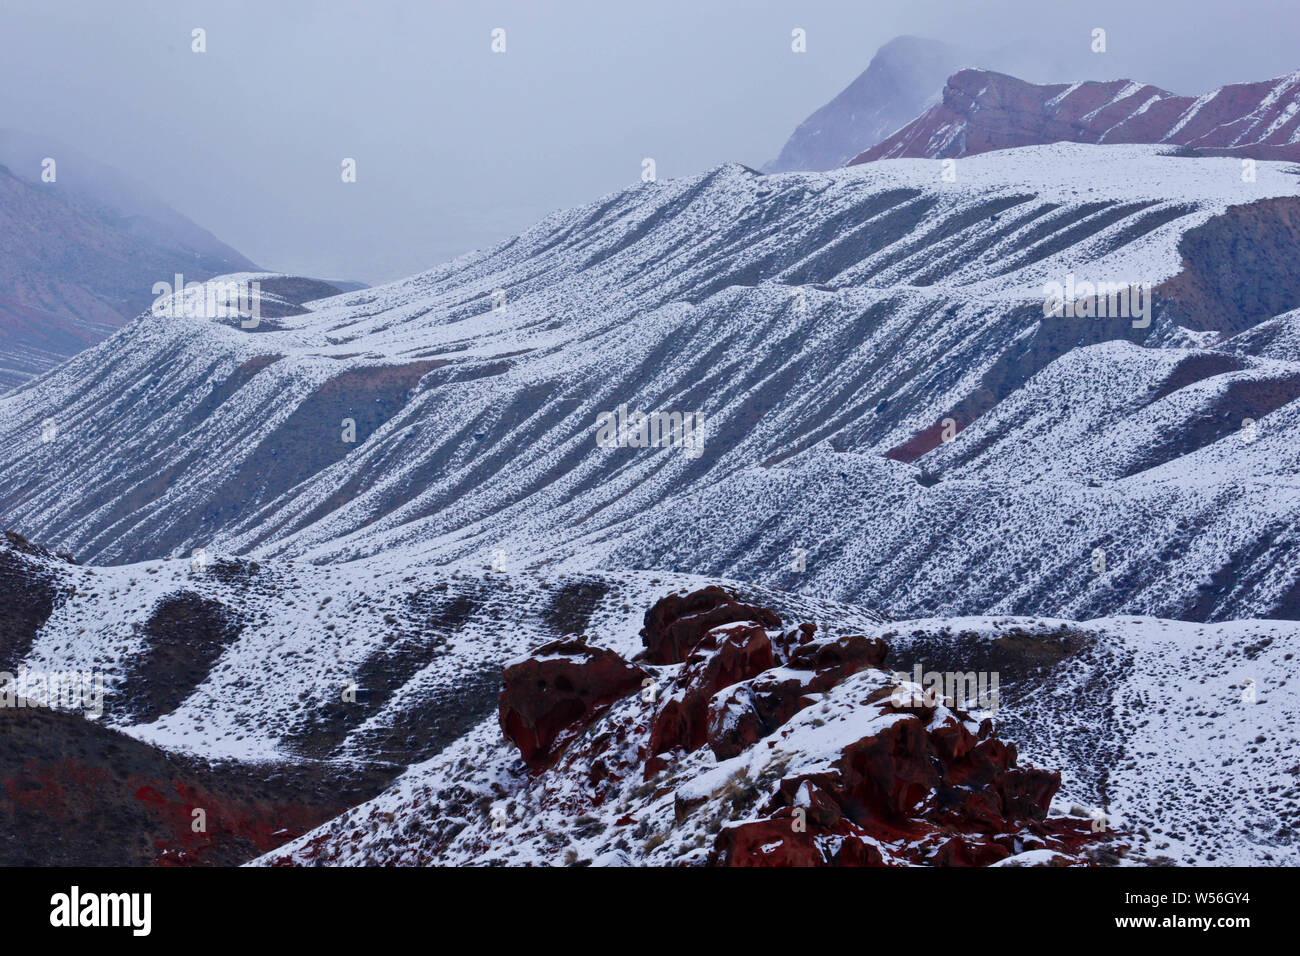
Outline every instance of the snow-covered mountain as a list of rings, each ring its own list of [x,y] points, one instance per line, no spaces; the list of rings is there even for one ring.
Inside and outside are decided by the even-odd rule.
[[[685,180],[641,184],[550,217],[516,238],[389,286],[345,293],[301,277],[240,273],[228,281],[260,283],[256,324],[224,307],[195,318],[192,291],[0,399],[0,526],[20,531],[0,545],[0,673],[100,673],[108,687],[98,719],[0,706],[0,831],[31,834],[10,845],[12,859],[113,862],[472,863],[1295,863],[1297,702],[1290,679],[1299,640],[1300,198],[1294,165],[1264,160],[1247,180],[1237,157],[1176,156],[1169,146],[1057,143],[963,158],[954,178],[934,159],[885,160],[821,173],[762,174],[731,164]],[[955,702],[900,709],[887,704],[914,666],[1003,678],[992,722]],[[689,448],[601,442],[601,422],[621,411],[698,416]],[[1140,287],[1126,316],[1047,315],[1048,290],[1104,282]],[[81,821],[88,802],[123,835],[109,860]],[[188,828],[194,808],[214,809],[208,835]]]
[[[778,157],[763,167],[763,172],[822,171],[837,168],[910,122],[938,96],[947,78],[964,64],[961,54],[950,45],[931,39],[901,35],[878,49],[866,70],[835,97],[804,120],[785,143]]]
[[[1232,84],[1196,97],[1177,95],[1150,85],[1126,80],[1077,82],[1069,84],[1034,84],[991,70],[965,69],[953,74],[944,86],[941,99],[895,132],[863,149],[851,161],[856,164],[891,158],[953,158],[1001,149],[1058,142],[1113,144],[1172,144],[1206,155],[1231,155],[1249,159],[1300,160],[1300,72],[1264,81]]]
[[[998,612],[1059,614],[1148,613],[1202,620],[1295,613],[1296,357],[1262,353],[1254,328],[1300,302],[1293,232],[1296,179],[1285,164],[1262,163],[1256,182],[1242,182],[1236,160],[1171,158],[1156,148],[1055,145],[970,158],[954,183],[931,161],[880,162],[824,174],[760,175],[732,165],[686,180],[636,187],[550,218],[519,238],[394,285],[319,301],[248,331],[231,322],[148,316],[0,403],[0,521],[33,539],[102,564],[208,550],[326,562],[391,551],[407,562],[480,567],[500,548],[509,567],[668,569],[753,580],[907,614]],[[1069,277],[1152,283],[1151,320],[1044,318],[1043,285]],[[619,408],[703,413],[706,435],[701,451],[598,447],[597,416]],[[794,548],[808,551],[805,570],[791,571]]]

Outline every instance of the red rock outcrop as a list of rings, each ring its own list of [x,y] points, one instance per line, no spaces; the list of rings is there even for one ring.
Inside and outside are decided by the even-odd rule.
[[[650,754],[657,755],[678,747],[691,751],[703,746],[706,740],[710,699],[720,690],[768,670],[776,663],[770,638],[762,624],[744,622],[719,626],[706,633],[696,644],[680,673],[674,677],[663,697],[651,727]]]
[[[822,848],[819,865],[838,865],[846,840],[870,848],[893,843],[895,854],[912,863],[931,865],[988,865],[1029,847],[1049,847],[1071,853],[1091,838],[1086,821],[1071,819],[1047,820],[1051,800],[1060,785],[1059,773],[1017,767],[1016,748],[998,739],[988,718],[972,733],[961,710],[941,715],[937,707],[899,707],[888,694],[865,703],[882,714],[899,716],[881,730],[850,743],[827,770],[782,778],[769,805],[769,819],[744,823],[721,832],[708,859],[714,865],[781,865],[783,860],[805,864],[810,847]],[[777,849],[773,837],[791,833],[796,834]]]
[[[788,669],[758,676],[751,680],[735,684],[727,695],[717,694],[709,703],[707,743],[719,759],[729,759],[784,724],[800,710],[812,703],[816,696],[862,668],[883,666],[888,648],[880,639],[854,635],[816,642],[811,639],[811,629],[803,632],[808,641],[791,647],[785,659]]]
[[[500,725],[505,736],[517,746],[526,764],[533,770],[540,770],[552,764],[565,745],[611,703],[640,687],[646,673],[611,650],[588,644],[585,637],[571,637],[546,644],[529,657],[512,663],[503,669],[503,685],[498,698]]]
[[[989,865],[1029,849],[1048,849],[1064,864],[1088,863],[1085,846],[1116,834],[1094,835],[1085,819],[1049,819],[1050,802],[1061,784],[1059,773],[1018,766],[1016,747],[999,739],[990,718],[978,723],[950,702],[898,694],[893,676],[882,670],[888,648],[880,638],[858,635],[819,638],[812,624],[783,630],[774,611],[745,605],[719,587],[661,600],[646,614],[645,657],[673,662],[644,670],[580,639],[552,643],[506,669],[500,723],[532,768],[566,776],[568,800],[578,780],[594,810],[618,793],[619,826],[630,825],[644,809],[626,812],[638,799],[657,801],[670,793],[677,827],[717,820],[712,845],[694,861],[723,866]],[[647,672],[659,682],[655,693],[621,708],[589,745],[564,752],[566,742],[601,715],[601,709],[640,686]],[[616,788],[639,769],[641,780],[659,782],[635,791]],[[748,752],[726,779],[717,764]],[[713,755],[702,762],[697,753],[707,746]]]
[[[1046,818],[1050,802],[1060,784],[1060,774],[1016,767],[1015,748],[994,738],[989,720],[975,736],[951,716],[933,727],[934,708],[925,708],[849,745],[827,771],[783,778],[771,799],[768,818],[731,826],[718,833],[708,863],[727,866],[800,865],[869,865],[881,859],[880,847],[888,847],[892,858],[920,865],[987,866],[1028,848],[1049,847],[1070,855],[1092,838],[1085,820]],[[886,698],[872,706],[888,712],[895,706]]]
[[[719,625],[748,621],[772,628],[780,628],[780,618],[769,609],[742,604],[735,596],[718,586],[709,586],[685,595],[673,594],[658,601],[646,612],[641,637],[646,649],[644,655],[646,661],[653,664],[672,664],[684,661],[707,631]]]

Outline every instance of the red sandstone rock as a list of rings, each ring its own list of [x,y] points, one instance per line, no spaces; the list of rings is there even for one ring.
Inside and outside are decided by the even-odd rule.
[[[826,861],[815,844],[811,833],[794,831],[792,818],[785,817],[746,823],[722,829],[717,836],[710,858],[710,864],[732,867],[756,867],[825,866]]]
[[[745,605],[721,587],[712,585],[686,595],[673,594],[660,600],[646,612],[641,637],[646,648],[645,659],[652,664],[670,664],[684,662],[706,632],[722,624],[751,621],[768,628],[778,628],[781,624],[779,617],[770,609]]]
[[[807,695],[815,675],[783,675],[778,672],[774,674],[761,674],[754,679],[733,686],[728,694],[719,694],[709,701],[707,720],[707,742],[719,760],[729,759],[779,728],[801,709],[813,702]]]
[[[1060,781],[1059,774],[1016,767],[1015,748],[992,737],[991,723],[986,720],[975,735],[952,717],[932,727],[933,710],[922,716],[907,714],[883,730],[849,745],[829,771],[783,779],[773,796],[774,819],[803,809],[809,834],[827,836],[846,831],[910,847],[916,864],[984,867],[1017,852],[1008,837],[1053,833],[1067,845],[1080,845],[1080,828],[1071,821],[1043,823]],[[712,859],[724,863],[753,849],[735,845],[734,835],[715,843]],[[882,711],[896,711],[887,699],[878,703]]]
[[[883,640],[859,635],[849,635],[831,640],[809,642],[795,649],[790,656],[791,668],[816,670],[822,680],[834,684],[864,668],[883,666],[888,653],[888,647]]]
[[[729,695],[719,695],[709,702],[707,742],[719,760],[729,759],[785,724],[796,713],[813,702],[814,696],[832,687],[848,676],[866,667],[879,667],[884,663],[888,648],[882,640],[855,635],[820,642],[813,640],[811,629],[802,633],[806,643],[794,645],[788,656],[790,669],[801,673],[760,674],[752,680],[734,687]]]
[[[1086,821],[1046,817],[1060,774],[1017,766],[1016,747],[998,739],[989,718],[976,725],[966,713],[941,704],[905,706],[895,703],[888,674],[863,674],[849,696],[834,690],[856,673],[882,667],[888,647],[880,639],[857,635],[818,640],[812,624],[781,631],[773,611],[745,606],[719,587],[661,600],[646,616],[647,659],[679,660],[658,671],[664,681],[656,707],[623,712],[607,731],[557,757],[609,703],[639,687],[646,672],[580,638],[552,643],[505,670],[500,724],[534,770],[567,775],[566,801],[585,789],[590,807],[604,806],[608,785],[640,769],[647,780],[669,767],[669,751],[694,753],[707,743],[718,762],[752,753],[758,758],[699,787],[675,776],[662,779],[644,798],[652,802],[670,794],[678,827],[734,818],[717,832],[705,863],[722,866],[990,865],[1027,849],[1050,849],[1063,866],[1089,862],[1084,849],[1106,837],[1090,833]],[[830,710],[784,730],[798,713],[818,701],[835,701]],[[640,818],[640,810],[618,817],[620,827]],[[779,747],[765,763],[762,747]],[[809,741],[810,750],[790,749],[801,740]]]
[[[738,755],[769,733],[770,729],[760,716],[756,707],[750,682],[744,682],[731,688],[728,694],[717,694],[709,701],[706,722],[706,742],[718,760],[725,760]]]
[[[708,865],[731,867],[762,867],[883,866],[884,861],[880,851],[853,832],[851,826],[841,824],[834,828],[809,827],[802,830],[796,828],[794,815],[788,812],[770,819],[739,824],[720,831],[708,859]]]
[[[838,765],[842,781],[836,795],[856,805],[852,815],[858,818],[892,820],[911,815],[941,781],[931,758],[933,752],[923,722],[917,719],[902,719],[873,737],[866,738],[846,748]]]
[[[805,622],[787,629],[782,632],[773,640],[774,652],[779,661],[787,662],[798,648],[815,640],[817,628],[815,624]]]
[[[986,839],[978,839],[956,836],[945,843],[930,860],[931,864],[937,866],[987,866],[997,862],[1011,855],[1007,849]]]
[[[510,664],[503,671],[503,687],[499,695],[499,719],[504,735],[518,747],[526,764],[535,771],[552,764],[568,741],[585,727],[603,708],[640,687],[646,673],[625,661],[613,651],[588,644],[583,637],[572,637],[546,644],[530,657]]]
[[[710,699],[720,690],[759,674],[775,665],[771,642],[764,627],[754,623],[738,623],[714,628],[700,639],[683,669],[670,685],[656,714],[651,731],[650,754],[657,755],[679,747],[691,752],[706,743]]]

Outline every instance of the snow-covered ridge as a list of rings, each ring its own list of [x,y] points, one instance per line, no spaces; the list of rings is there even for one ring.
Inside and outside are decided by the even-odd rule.
[[[0,522],[89,561],[117,561],[209,550],[330,562],[391,551],[409,563],[483,565],[500,548],[515,568],[561,562],[570,570],[665,567],[750,578],[908,612],[989,608],[1060,611],[1066,593],[1081,615],[1116,609],[1201,616],[1267,612],[1287,604],[1290,571],[1267,551],[1260,582],[1200,606],[1196,589],[1211,569],[1250,544],[1292,505],[1264,514],[1230,477],[1211,494],[1106,471],[1034,489],[973,467],[932,488],[916,480],[945,456],[906,465],[881,458],[952,416],[963,427],[1073,348],[1135,331],[1081,320],[1042,320],[1042,283],[1072,274],[1160,284],[1182,268],[1181,241],[1229,208],[1297,193],[1287,165],[1261,162],[1255,182],[1243,182],[1235,160],[1165,157],[1159,148],[1056,145],[971,157],[951,183],[932,160],[897,160],[818,174],[759,175],[734,165],[686,180],[641,185],[548,218],[520,237],[394,284],[308,303],[266,329],[244,330],[235,322],[147,315],[107,343],[0,400]],[[596,416],[625,404],[636,411],[701,412],[709,436],[699,459],[666,449],[598,448]],[[1118,590],[1086,575],[1092,549],[1133,536],[1110,560],[1145,568],[1152,535],[1205,535],[1187,569],[1157,587],[1142,573]],[[1226,411],[1260,420],[1261,443],[1231,453],[1236,467],[1260,467],[1288,422],[1286,386]],[[1087,384],[1051,369],[1036,399],[1091,430],[1114,426],[1120,401],[1108,413],[1077,400]],[[1178,428],[1242,387],[1227,381],[1160,398]],[[993,562],[978,541],[1054,540],[1051,565],[1025,577],[1023,553],[1004,544]],[[1225,434],[1221,426],[1145,460],[1130,450],[1129,463],[1168,464]],[[1195,528],[1164,527],[1170,495],[1197,495]],[[1289,383],[1287,359],[1277,356],[1232,374]],[[1127,353],[1103,350],[1087,375],[1107,377]],[[801,577],[790,571],[794,547],[815,557]],[[1147,337],[1180,335],[1159,313]],[[1131,495],[1090,481],[1142,481]]]
[[[106,682],[104,723],[157,746],[207,757],[262,761],[322,759],[406,763],[448,742],[460,725],[494,703],[502,665],[546,640],[591,629],[617,642],[633,642],[651,595],[709,584],[708,578],[647,572],[563,575],[534,572],[498,573],[486,566],[462,573],[407,566],[384,559],[322,567],[286,562],[263,565],[214,554],[202,558],[93,568],[18,553],[0,542],[0,558],[16,560],[22,571],[10,585],[47,581],[54,598],[52,612],[22,644],[0,649],[0,671],[14,672],[20,663],[35,673],[94,672]],[[862,627],[881,621],[877,614],[745,585],[740,588],[792,615]],[[174,674],[161,668],[156,649],[179,637],[188,647],[187,659],[203,664]],[[357,707],[341,708],[346,691],[356,685]],[[414,722],[419,728],[410,744],[399,731]]]

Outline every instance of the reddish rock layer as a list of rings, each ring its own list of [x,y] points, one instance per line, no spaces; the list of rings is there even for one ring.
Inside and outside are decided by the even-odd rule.
[[[769,609],[745,605],[719,586],[709,586],[686,595],[671,595],[658,601],[646,612],[641,637],[646,648],[645,659],[651,664],[670,664],[683,662],[706,632],[719,625],[745,621],[753,621],[766,627],[780,627],[779,618]]]
[[[1276,160],[1300,160],[1300,73],[1265,81],[1230,85],[1201,97],[1179,96],[1152,86],[1124,80],[1040,85],[990,71],[966,69],[949,77],[940,102],[888,137],[855,157],[849,165],[891,158],[949,158],[973,155],[998,149],[1063,142],[1112,144],[1143,143],[1183,146],[1214,155],[1231,155]]]

